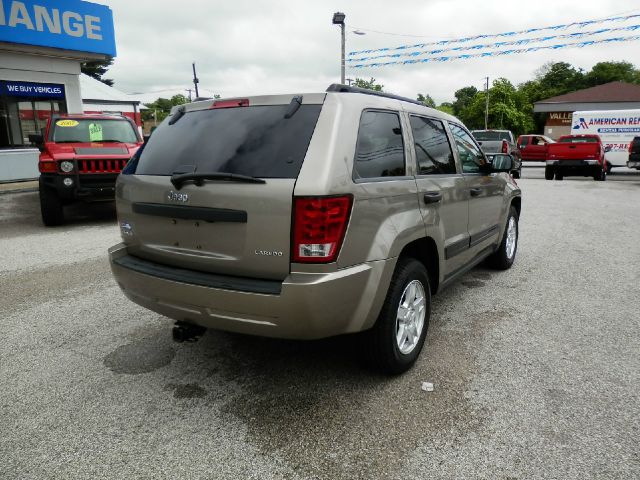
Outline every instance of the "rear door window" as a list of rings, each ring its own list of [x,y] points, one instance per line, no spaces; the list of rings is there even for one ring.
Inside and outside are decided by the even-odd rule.
[[[406,172],[404,149],[404,145],[399,117],[397,113],[381,111],[367,111],[362,112],[358,134],[354,172],[354,179],[360,179],[405,176]]]
[[[231,173],[263,178],[297,178],[305,157],[322,105],[302,105],[290,118],[285,118],[289,105],[277,105],[212,109],[188,112],[172,125],[166,120],[155,130],[141,154],[135,173],[142,175],[158,175],[167,176],[179,171],[195,171],[199,173]]]
[[[456,174],[455,160],[442,122],[437,120],[411,115],[410,120],[416,156],[418,164],[418,175],[439,174]]]

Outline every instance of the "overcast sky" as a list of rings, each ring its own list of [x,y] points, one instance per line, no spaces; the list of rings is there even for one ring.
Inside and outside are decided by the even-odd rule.
[[[125,92],[151,92],[137,97],[145,101],[182,92],[191,86],[191,61],[196,62],[202,95],[219,94],[223,97],[256,94],[322,91],[340,79],[340,28],[331,24],[333,12],[342,11],[347,15],[347,51],[403,45],[482,34],[497,33],[615,16],[619,14],[640,14],[640,0],[584,2],[557,0],[520,1],[490,0],[424,0],[398,1],[366,0],[309,2],[286,0],[255,1],[243,0],[186,0],[168,3],[152,0],[93,0],[109,5],[114,14],[118,55],[107,77],[115,79],[115,87]],[[453,100],[456,89],[470,85],[482,88],[485,77],[506,77],[515,84],[528,80],[547,61],[564,61],[586,70],[599,61],[630,61],[640,67],[640,41],[604,45],[452,62],[363,69],[347,69],[347,78],[375,78],[387,91],[414,98],[419,93],[429,94],[439,103]],[[640,24],[640,17],[615,26]],[[366,31],[363,37],[350,32],[356,29]],[[387,35],[376,31],[414,36]],[[628,36],[634,34],[623,32],[615,36]]]

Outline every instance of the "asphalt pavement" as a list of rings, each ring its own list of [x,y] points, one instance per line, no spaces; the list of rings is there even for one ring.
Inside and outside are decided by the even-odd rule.
[[[612,174],[607,182],[567,178],[563,181],[542,181],[540,168],[524,168],[520,245],[513,269],[502,273],[479,267],[433,299],[432,316],[425,348],[415,368],[400,377],[377,376],[360,364],[353,336],[310,342],[281,341],[209,331],[198,343],[176,344],[171,341],[171,321],[129,302],[119,291],[107,265],[106,248],[120,241],[111,204],[73,209],[71,222],[60,228],[44,228],[40,222],[37,192],[0,195],[0,320],[4,329],[0,349],[0,479],[122,478],[257,479],[459,479],[640,479],[640,297],[640,174]],[[422,381],[434,382],[434,392],[421,391]]]

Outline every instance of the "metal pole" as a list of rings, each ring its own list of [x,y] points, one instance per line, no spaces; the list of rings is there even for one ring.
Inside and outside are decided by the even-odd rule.
[[[485,130],[489,129],[488,128],[488,122],[489,102],[489,78],[487,75],[486,79],[485,92]]]
[[[192,63],[193,71],[193,81],[195,88],[195,94],[196,98],[199,98],[199,94],[198,87],[199,80],[196,75],[196,70],[195,63]]]
[[[340,25],[341,27],[341,84],[345,85],[345,26],[344,22]]]

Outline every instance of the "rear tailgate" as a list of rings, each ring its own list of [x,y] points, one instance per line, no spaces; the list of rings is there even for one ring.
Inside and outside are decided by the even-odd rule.
[[[501,153],[503,144],[502,140],[498,141],[478,141],[479,144],[483,152],[488,153]]]
[[[290,267],[290,234],[293,190],[321,109],[324,95],[307,95],[292,116],[292,96],[248,97],[248,105],[236,101],[236,108],[224,108],[189,110],[171,126],[166,120],[153,134],[141,154],[133,175],[121,174],[117,191],[119,221],[130,234],[124,236],[130,254],[155,262],[189,269],[230,275],[281,280],[288,275]],[[235,179],[206,179],[201,182],[189,181],[177,186],[171,183],[171,175],[177,172],[198,173],[228,173],[253,177],[265,181],[258,183],[239,181]]]
[[[599,160],[600,156],[600,145],[597,143],[559,143],[549,144],[548,147],[547,159],[552,160]]]

